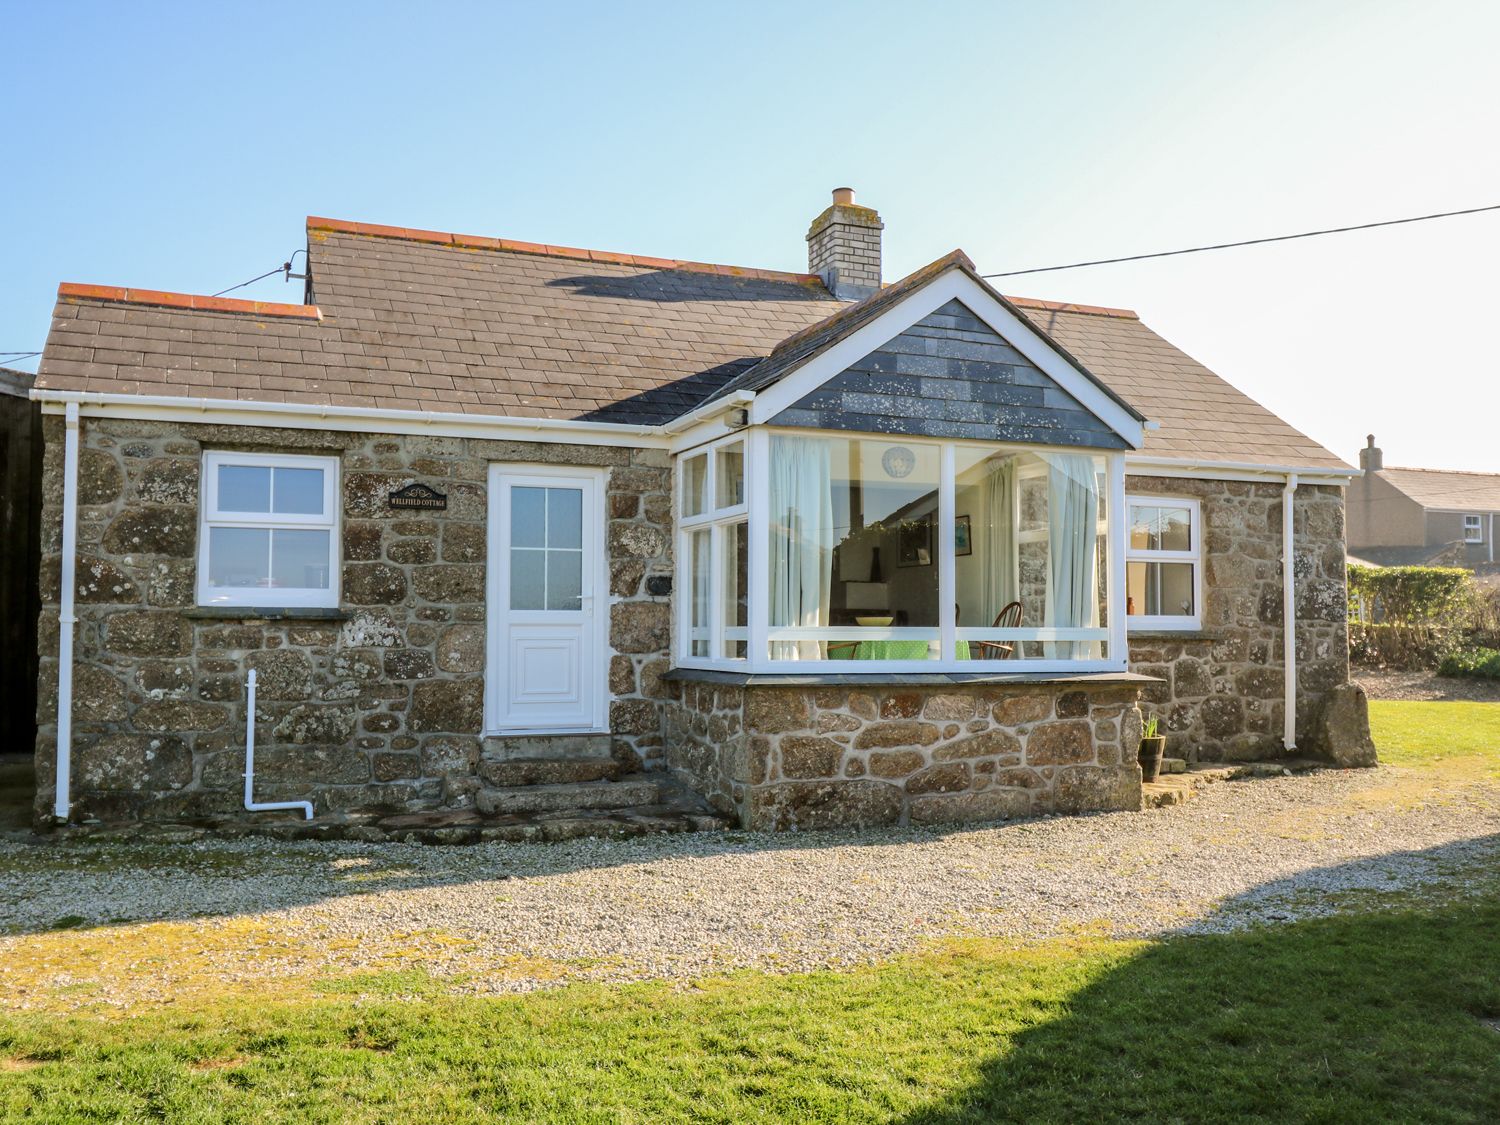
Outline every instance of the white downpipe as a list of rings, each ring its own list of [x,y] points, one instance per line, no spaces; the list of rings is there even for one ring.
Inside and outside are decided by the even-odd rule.
[[[77,403],[68,403],[65,412],[64,468],[59,616],[59,655],[54,817],[60,822],[66,822],[70,816],[73,667],[74,657],[77,513],[79,446],[79,409]]]
[[[1284,696],[1284,723],[1283,746],[1288,751],[1296,749],[1297,694],[1294,517],[1295,492],[1298,486],[1298,474],[1288,473],[1283,491],[1283,524],[1282,528],[1283,562]]]
[[[246,753],[244,806],[249,811],[301,810],[307,820],[313,819],[313,805],[307,801],[277,802],[255,802],[253,798],[256,697],[257,674],[255,669],[251,669],[248,674],[246,732]]]

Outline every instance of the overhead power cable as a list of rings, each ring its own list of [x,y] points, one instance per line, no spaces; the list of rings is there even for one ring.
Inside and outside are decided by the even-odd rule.
[[[31,351],[29,352],[0,352],[0,363],[7,363],[18,362],[41,354],[41,351]]]
[[[287,263],[284,263],[271,270],[247,281],[225,289],[212,295],[216,297],[247,286],[277,273],[281,273],[289,267]]]
[[[983,274],[985,278],[1009,277],[1144,260],[1285,241],[1399,225],[1500,210],[1500,204],[1465,209],[1284,235],[1213,244],[1167,251],[1140,254],[1052,266]]]

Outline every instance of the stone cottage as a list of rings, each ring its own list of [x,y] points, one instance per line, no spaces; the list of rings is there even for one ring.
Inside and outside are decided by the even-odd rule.
[[[448,824],[453,838],[736,824],[769,829],[973,821],[1038,812],[1138,808],[1141,708],[1159,714],[1175,753],[1197,760],[1243,760],[1317,751],[1319,710],[1348,674],[1344,584],[1344,463],[1119,310],[1001,296],[958,250],[889,285],[881,275],[881,218],[841,188],[807,233],[810,273],[784,273],[310,217],[304,302],[294,305],[64,283],[34,392],[46,415],[37,818],[42,823],[286,817],[302,801],[317,825]]]

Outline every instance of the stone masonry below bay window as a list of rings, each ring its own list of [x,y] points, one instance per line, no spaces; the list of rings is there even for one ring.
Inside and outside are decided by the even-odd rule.
[[[1142,685],[1116,677],[1090,682],[932,685],[806,686],[685,682],[680,700],[668,707],[668,763],[723,812],[738,816],[742,827],[754,830],[816,829],[904,824],[951,824],[1033,815],[1138,809],[1141,803],[1141,772],[1136,760],[1142,718],[1135,702]]]
[[[670,609],[666,598],[647,594],[647,578],[671,574],[670,485],[665,452],[631,448],[85,418],[81,429],[74,692],[73,784],[74,818],[125,821],[225,815],[240,810],[244,757],[246,677],[257,669],[257,799],[312,799],[319,815],[360,807],[417,810],[467,807],[482,782],[486,760],[507,748],[481,736],[485,652],[486,482],[490,463],[602,466],[610,470],[605,496],[611,606],[608,664],[611,732],[601,749],[627,771],[660,763]],[[197,608],[195,590],[200,470],[206,449],[337,456],[341,480],[341,601],[337,610],[296,616]],[[52,806],[57,708],[58,596],[63,450],[61,418],[47,418],[37,813],[43,818]],[[392,511],[387,494],[416,481],[447,495],[444,511]]]

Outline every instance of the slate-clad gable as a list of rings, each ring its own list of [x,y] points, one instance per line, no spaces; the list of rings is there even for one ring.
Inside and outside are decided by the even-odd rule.
[[[1127,448],[1123,439],[958,300],[950,301],[774,417],[773,424],[796,427],[890,433],[919,436],[1118,449]]]

